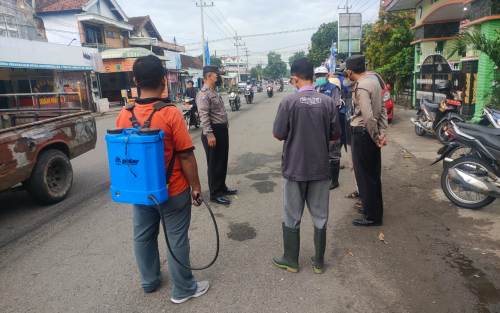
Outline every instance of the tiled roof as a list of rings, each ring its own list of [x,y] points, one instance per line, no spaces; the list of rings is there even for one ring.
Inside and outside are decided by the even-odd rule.
[[[41,0],[36,2],[36,13],[53,12],[79,10],[83,8],[90,0]]]
[[[149,16],[139,16],[137,17],[129,17],[128,22],[134,26],[134,29],[137,29],[144,26],[147,21],[151,19],[150,18]]]
[[[203,65],[200,58],[190,56],[181,54],[181,60],[182,68],[185,69],[189,68],[198,69],[203,69]]]

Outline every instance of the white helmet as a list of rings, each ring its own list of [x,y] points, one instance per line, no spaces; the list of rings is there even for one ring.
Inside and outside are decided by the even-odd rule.
[[[315,75],[320,74],[327,74],[329,73],[328,69],[324,66],[319,66],[321,67],[317,67],[314,71],[314,73]]]

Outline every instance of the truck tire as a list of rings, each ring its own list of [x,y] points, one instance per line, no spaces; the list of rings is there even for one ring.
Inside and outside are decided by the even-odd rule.
[[[61,201],[66,198],[72,186],[73,178],[73,173],[70,161],[67,155],[59,150],[51,149],[42,152],[39,156],[30,178],[25,182],[25,186],[28,191],[37,202],[44,204],[53,204]]]

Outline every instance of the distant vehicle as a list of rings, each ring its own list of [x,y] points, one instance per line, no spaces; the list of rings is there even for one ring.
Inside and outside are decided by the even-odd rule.
[[[253,89],[251,85],[247,85],[245,88],[244,94],[245,98],[247,104],[251,104],[253,102],[254,94]]]
[[[241,103],[240,98],[238,94],[234,92],[231,92],[229,96],[229,100],[230,106],[232,111],[239,111]]]
[[[194,117],[190,116],[193,114],[191,110],[192,110],[193,105],[190,103],[195,99],[191,98],[185,98],[184,101],[182,108],[184,120],[188,129],[192,126],[196,127],[194,128],[199,128],[201,123],[200,120],[198,111],[194,112]]]
[[[445,144],[450,141],[448,130],[451,126],[451,122],[464,122],[464,119],[460,116],[461,102],[457,100],[452,100],[451,89],[451,82],[447,81],[438,85],[438,91],[441,93],[446,94],[446,99],[439,103],[433,103],[426,99],[423,100],[417,113],[417,118],[412,118],[411,120],[414,125],[415,123],[415,132],[418,136],[422,136],[427,133],[431,134],[435,134],[441,143]]]
[[[245,91],[247,84],[246,82],[242,82],[238,83],[238,89],[239,93],[243,93]]]
[[[274,90],[272,85],[268,85],[267,88],[267,94],[269,98],[273,97],[273,90]]]
[[[66,198],[72,186],[73,180],[73,172],[70,160],[95,148],[97,138],[96,123],[90,111],[82,111],[81,107],[73,109],[0,109],[0,191],[4,191],[21,184],[35,200],[43,204],[51,204],[59,202]],[[54,94],[55,97],[64,97],[64,94]],[[34,98],[39,96],[33,93]],[[47,97],[47,93],[41,96]]]

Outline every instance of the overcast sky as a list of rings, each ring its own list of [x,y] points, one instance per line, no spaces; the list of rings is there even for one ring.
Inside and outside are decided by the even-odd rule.
[[[236,30],[240,36],[255,34],[317,27],[323,23],[337,20],[339,11],[336,6],[345,4],[345,0],[238,0],[213,0],[214,7],[205,8],[205,37],[211,40],[232,36]],[[179,44],[185,44],[189,55],[201,54],[201,36],[200,9],[194,0],[117,0],[128,16],[150,15],[165,41],[172,41],[174,36]],[[271,50],[281,53],[285,61],[296,51],[307,50],[313,30],[301,32],[253,38],[242,38],[249,51],[251,66],[260,63],[266,64],[266,54]],[[351,11],[363,13],[363,23],[376,21],[380,0],[350,0]],[[216,51],[218,55],[236,55],[236,49],[233,41],[229,40],[210,44],[211,55]],[[205,1],[209,4],[213,1]]]

